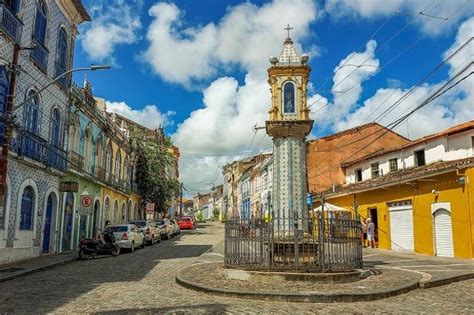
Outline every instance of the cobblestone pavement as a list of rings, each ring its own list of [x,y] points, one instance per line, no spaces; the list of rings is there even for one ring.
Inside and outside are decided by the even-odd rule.
[[[474,280],[469,280],[431,289],[413,291],[407,294],[387,299],[370,302],[319,304],[268,302],[217,297],[182,288],[174,282],[177,271],[189,266],[203,253],[223,239],[223,227],[217,224],[207,224],[192,232],[185,233],[179,238],[139,250],[132,254],[123,254],[118,257],[77,262],[39,273],[0,283],[0,313],[43,313],[47,312],[62,313],[82,313],[86,312],[115,313],[215,314],[229,313],[234,314],[276,313],[312,314],[316,312],[337,313],[474,313]]]

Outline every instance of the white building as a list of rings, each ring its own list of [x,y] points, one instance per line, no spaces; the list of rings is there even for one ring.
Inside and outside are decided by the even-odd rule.
[[[0,263],[4,263],[36,256],[56,251],[59,240],[61,201],[59,197],[59,185],[61,177],[65,174],[67,159],[65,149],[65,124],[68,102],[68,89],[72,78],[66,76],[41,93],[36,94],[40,89],[50,83],[53,79],[71,68],[73,63],[73,54],[78,24],[91,19],[80,0],[12,0],[0,2],[0,108],[5,112],[7,95],[13,93],[15,106],[26,103],[14,111],[16,126],[11,142],[8,166],[7,186],[5,198],[6,202],[4,209],[0,209]],[[8,91],[11,74],[11,66],[15,45],[19,45],[18,70],[15,91]]]

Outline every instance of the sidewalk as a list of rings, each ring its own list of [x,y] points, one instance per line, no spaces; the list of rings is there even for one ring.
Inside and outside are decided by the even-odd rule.
[[[69,252],[67,253],[55,254],[51,254],[38,257],[27,260],[20,261],[2,265],[0,265],[0,282],[8,281],[9,280],[28,275],[38,272],[46,270],[72,262],[77,259],[77,252]]]

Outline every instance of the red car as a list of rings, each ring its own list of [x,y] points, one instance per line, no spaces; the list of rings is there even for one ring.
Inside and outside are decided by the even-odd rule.
[[[179,227],[181,230],[188,229],[193,229],[193,222],[191,218],[189,217],[183,217],[179,219],[178,223]]]

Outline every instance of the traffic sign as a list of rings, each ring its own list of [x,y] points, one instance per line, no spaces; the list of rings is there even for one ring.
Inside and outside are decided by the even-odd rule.
[[[92,205],[92,200],[91,196],[87,195],[83,195],[82,197],[81,195],[81,204],[83,208],[90,208]]]
[[[147,203],[146,208],[146,212],[149,213],[153,214],[154,213],[155,205],[154,203]]]

